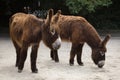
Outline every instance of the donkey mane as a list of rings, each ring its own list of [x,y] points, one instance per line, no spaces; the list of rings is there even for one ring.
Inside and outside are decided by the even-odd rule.
[[[94,48],[98,47],[101,43],[102,41],[99,35],[93,26],[87,22],[83,23],[85,22],[80,22],[82,23],[81,26],[82,24],[84,28],[83,33],[84,31],[84,36],[86,37],[86,41],[89,46],[93,48]]]

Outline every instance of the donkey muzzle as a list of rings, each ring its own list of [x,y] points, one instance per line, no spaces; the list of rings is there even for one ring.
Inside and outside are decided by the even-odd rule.
[[[98,62],[98,67],[101,68],[104,66],[105,62],[105,60],[102,60]]]
[[[53,49],[56,50],[60,48],[61,44],[61,38],[59,36],[54,43],[52,45]]]

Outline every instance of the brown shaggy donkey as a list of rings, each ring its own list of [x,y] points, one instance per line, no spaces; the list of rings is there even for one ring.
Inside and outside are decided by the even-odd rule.
[[[40,19],[39,19],[33,15],[31,14],[17,13],[13,15],[10,19],[10,24],[9,22],[10,28],[10,36],[14,45],[14,46],[16,50],[16,67],[18,67],[18,72],[22,72],[24,65],[25,59],[26,61],[28,47],[31,46],[32,46],[31,57],[31,69],[33,73],[37,73],[38,71],[37,67],[36,66],[37,53],[40,41],[41,41],[42,39],[46,46],[47,46],[54,51],[55,50],[56,50],[60,47],[61,43],[61,40],[59,36],[55,31],[53,35],[53,32],[50,32],[50,21],[53,14],[53,10],[51,8],[48,12],[47,18],[46,20]],[[56,62],[59,60],[55,59]],[[56,56],[57,58],[57,55]]]
[[[76,54],[77,56],[77,62],[79,65],[83,65],[83,63],[81,59],[82,51],[83,46],[85,42],[91,47],[92,51],[92,59],[97,66],[98,64],[98,67],[102,68],[104,66],[105,60],[105,52],[107,51],[106,47],[106,43],[109,41],[110,37],[110,35],[107,35],[103,41],[101,39],[94,27],[84,18],[79,16],[71,16],[63,15],[61,14],[61,10],[57,10],[59,11],[53,16],[51,21],[50,26],[52,26],[51,31],[53,27],[55,28],[60,35],[61,39],[63,40],[72,42],[72,45],[70,54],[70,58],[69,62],[71,66],[72,65],[74,64],[74,58]],[[55,52],[51,50],[51,57],[52,59],[54,55],[53,52]],[[56,53],[57,55],[57,51],[56,49]]]

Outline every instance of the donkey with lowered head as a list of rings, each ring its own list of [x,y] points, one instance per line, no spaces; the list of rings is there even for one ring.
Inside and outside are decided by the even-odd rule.
[[[102,40],[97,32],[93,26],[84,18],[79,16],[75,16],[63,15],[61,14],[61,10],[57,10],[59,11],[53,16],[51,21],[50,23],[51,31],[55,30],[54,29],[59,33],[62,40],[66,41],[70,41],[72,44],[71,50],[70,53],[70,57],[69,61],[70,65],[73,65],[74,63],[74,58],[76,54],[77,56],[77,62],[79,65],[83,65],[83,63],[81,59],[82,51],[82,50],[84,43],[86,43],[91,47],[92,51],[92,59],[95,64],[99,66],[98,67],[102,68],[104,66],[105,62],[105,54],[107,50],[106,45],[110,38],[110,37],[109,33],[105,38],[106,39]],[[57,50],[53,51],[52,49],[51,51],[51,58],[53,59],[54,54],[52,53],[56,53],[57,55]]]

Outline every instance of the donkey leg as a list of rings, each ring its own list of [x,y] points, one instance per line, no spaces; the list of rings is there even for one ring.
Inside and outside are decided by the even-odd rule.
[[[38,45],[34,45],[32,46],[31,59],[31,69],[33,73],[38,73],[38,70],[36,66],[37,53],[39,45],[38,43]]]
[[[59,62],[58,51],[57,50],[53,50],[53,53],[55,62]]]
[[[25,60],[26,60],[27,55],[28,45],[27,47],[24,43],[21,49],[20,56],[19,64],[18,65],[18,71],[19,73],[22,72],[24,65]]]
[[[77,48],[76,47],[77,55],[77,63],[82,66],[83,66],[83,63],[81,59],[82,51],[83,45],[85,44],[79,44]]]
[[[16,51],[16,65],[14,66],[18,67],[19,62],[20,58],[20,54],[21,48],[17,48]]]
[[[51,59],[54,60],[54,52],[55,51],[51,50],[50,55]]]
[[[59,62],[58,51],[56,50],[51,50],[50,57],[51,55],[52,60],[56,61],[54,62]]]
[[[74,65],[74,56],[75,58],[77,44],[73,44],[72,42],[72,45],[70,53],[70,58],[69,63],[71,66]]]
[[[18,67],[18,65],[20,57],[20,53],[21,49],[18,45],[13,39],[12,41],[16,50],[16,62],[15,66]]]

